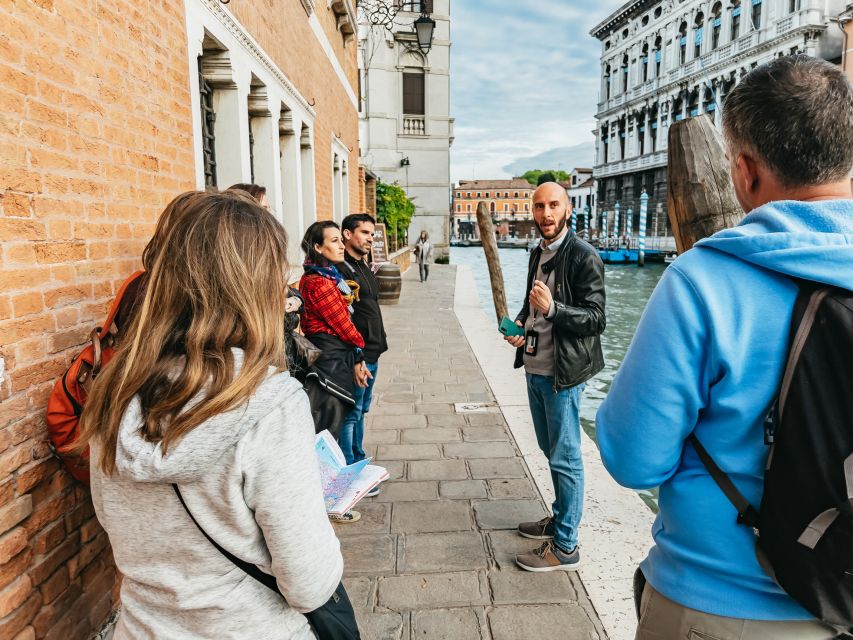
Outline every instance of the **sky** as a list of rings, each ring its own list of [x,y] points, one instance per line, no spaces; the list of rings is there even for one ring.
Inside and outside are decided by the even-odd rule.
[[[451,116],[455,118],[455,140],[451,149],[451,178],[455,184],[461,179],[495,179],[512,177],[530,169],[559,169],[569,171],[576,166],[591,167],[594,159],[594,138],[592,132],[600,87],[600,42],[589,35],[589,30],[623,4],[625,0],[451,0]]]

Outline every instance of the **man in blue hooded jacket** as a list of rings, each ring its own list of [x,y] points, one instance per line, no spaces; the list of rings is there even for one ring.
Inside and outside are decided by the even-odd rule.
[[[836,637],[836,632],[813,618],[763,571],[755,556],[755,533],[736,522],[736,512],[686,440],[693,432],[752,505],[760,505],[768,450],[763,441],[763,423],[777,395],[787,351],[791,317],[798,291],[797,278],[853,289],[853,204],[850,175],[853,158],[853,93],[846,77],[836,66],[805,56],[790,56],[756,68],[730,93],[724,105],[723,128],[733,183],[740,204],[748,214],[739,225],[699,242],[666,270],[648,304],[628,354],[597,417],[597,436],[603,461],[618,483],[634,488],[660,487],[660,511],[652,530],[655,544],[640,567],[647,582],[642,592],[637,640],[670,639],[822,640]]]

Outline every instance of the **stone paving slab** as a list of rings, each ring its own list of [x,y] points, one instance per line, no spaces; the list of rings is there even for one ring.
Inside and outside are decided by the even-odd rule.
[[[381,358],[373,405],[365,420],[365,450],[390,471],[391,480],[383,484],[379,496],[362,500],[356,507],[363,517],[354,524],[335,524],[345,558],[345,584],[355,607],[364,640],[502,640],[550,637],[604,640],[600,624],[578,577],[562,572],[539,574],[522,572],[515,563],[515,555],[535,548],[541,543],[518,536],[515,529],[520,521],[541,519],[547,511],[492,392],[468,344],[453,309],[455,267],[434,266],[429,283],[421,285],[411,273],[405,275],[400,305],[382,308],[391,349]],[[455,405],[473,402],[490,403],[484,413],[458,413]]]

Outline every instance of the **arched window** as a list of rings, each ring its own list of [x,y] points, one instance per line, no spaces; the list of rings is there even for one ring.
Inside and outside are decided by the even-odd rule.
[[[687,23],[686,21],[681,24],[679,31],[679,60],[682,65],[686,62],[687,38]]]
[[[492,202],[490,202],[490,213],[495,213],[495,204],[492,200]]]
[[[622,65],[623,84],[622,85],[623,91],[627,91],[629,87],[628,88],[629,78],[629,59],[626,53],[623,58]]]
[[[716,102],[715,94],[713,90],[710,86],[706,86],[704,96],[704,108],[707,113],[713,114],[717,107]]]
[[[655,67],[655,77],[659,77],[661,68],[662,60],[662,37],[658,36],[655,41],[654,45]]]
[[[702,52],[702,45],[704,25],[704,14],[700,11],[696,16],[694,24],[694,58],[700,57]]]
[[[740,0],[732,0],[731,22],[730,37],[732,41],[738,38],[740,34],[740,28],[741,6]]]
[[[712,37],[712,50],[715,50],[719,45],[722,17],[722,2],[717,2],[712,9],[712,19],[711,23],[712,31],[711,35]]]
[[[699,90],[697,89],[690,94],[688,102],[688,114],[691,118],[699,115],[698,101],[699,99]]]
[[[650,129],[648,133],[649,145],[649,152],[653,153],[657,151],[656,144],[658,123],[657,125],[658,113],[658,106],[656,103],[652,108],[649,121],[650,123]]]
[[[605,99],[609,100],[611,96],[611,66],[607,65],[604,76],[605,88]]]
[[[762,0],[752,0],[752,28],[756,30],[760,29],[761,27],[762,4]]]
[[[645,82],[648,80],[649,56],[649,47],[648,43],[643,45],[641,60],[642,70],[642,81]]]
[[[793,13],[800,10],[801,8],[801,0],[789,0],[789,13]]]

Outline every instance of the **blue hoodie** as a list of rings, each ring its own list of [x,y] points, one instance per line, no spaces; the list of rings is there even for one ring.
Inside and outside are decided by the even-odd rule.
[[[756,561],[754,533],[736,522],[736,511],[708,474],[687,438],[693,431],[754,507],[760,506],[767,449],[763,442],[763,422],[777,394],[787,353],[792,310],[799,289],[790,276],[853,289],[853,199],[813,202],[776,201],[753,211],[739,225],[700,242],[667,269],[649,301],[627,355],[597,416],[597,439],[604,464],[619,483],[636,489],[660,486],[660,512],[651,530],[655,544],[641,567],[652,586],[663,595],[687,607],[716,615],[759,620],[798,620],[812,617],[769,578]]]

